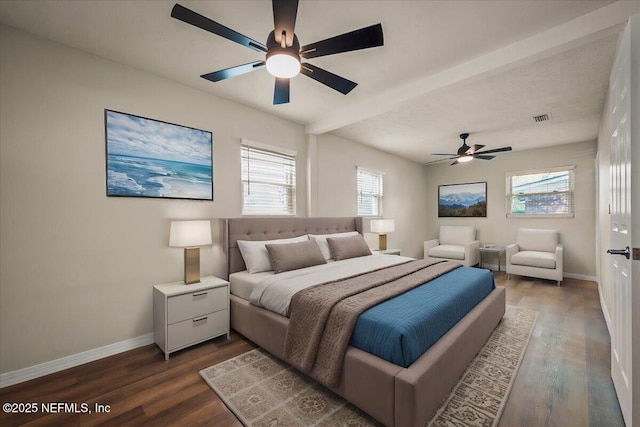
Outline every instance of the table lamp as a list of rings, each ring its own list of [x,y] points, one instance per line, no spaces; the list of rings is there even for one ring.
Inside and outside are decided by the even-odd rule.
[[[379,219],[377,220],[370,220],[370,226],[371,232],[379,234],[379,250],[383,251],[387,249],[387,245],[386,234],[395,231],[395,223],[393,219]]]
[[[169,247],[184,247],[184,284],[191,284],[200,282],[200,250],[199,246],[212,245],[210,220],[190,220],[186,221],[172,221],[171,223]]]

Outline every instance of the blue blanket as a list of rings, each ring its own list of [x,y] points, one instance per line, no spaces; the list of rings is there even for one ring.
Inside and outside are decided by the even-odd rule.
[[[350,341],[350,345],[377,356],[397,365],[407,367],[415,361],[481,301],[495,289],[493,274],[487,270],[468,267],[460,267],[405,293],[372,307],[361,314],[357,321]]]

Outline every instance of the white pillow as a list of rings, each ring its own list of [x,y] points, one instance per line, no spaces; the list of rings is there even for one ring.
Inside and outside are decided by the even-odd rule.
[[[315,240],[319,247],[326,260],[332,259],[329,247],[327,242],[327,238],[337,238],[350,237],[360,234],[356,231],[352,231],[350,232],[345,232],[329,234],[324,234],[318,235],[310,234],[308,235],[310,240]]]
[[[250,274],[273,270],[266,247],[267,244],[282,244],[302,242],[309,240],[306,234],[298,237],[292,238],[274,240],[248,241],[238,240],[237,243],[248,271]]]

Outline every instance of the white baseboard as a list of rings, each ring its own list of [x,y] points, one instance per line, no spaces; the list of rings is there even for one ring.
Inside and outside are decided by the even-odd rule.
[[[575,279],[588,281],[597,282],[597,280],[596,276],[590,275],[585,275],[573,273],[565,273],[567,272],[563,273],[563,276],[567,278],[571,278]]]
[[[598,286],[598,290],[600,303],[602,311],[608,331],[610,336],[611,336],[611,320],[606,306],[603,299],[601,290],[600,285],[599,283]]]
[[[154,336],[152,332],[148,334],[79,353],[36,365],[14,371],[8,372],[0,375],[0,388],[6,387],[36,378],[93,361],[150,344],[154,343]]]
[[[598,282],[597,281],[595,276],[578,274],[572,273],[566,273],[566,272],[562,275],[566,278],[570,278],[588,281]],[[498,271],[498,264],[483,263],[483,268],[489,269],[493,271]],[[503,263],[500,266],[502,272],[506,272],[506,267]]]

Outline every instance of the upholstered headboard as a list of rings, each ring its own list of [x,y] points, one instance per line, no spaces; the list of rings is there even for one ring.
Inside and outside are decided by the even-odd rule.
[[[224,247],[227,258],[228,274],[247,269],[237,244],[237,240],[271,240],[295,237],[307,234],[327,234],[340,232],[355,231],[363,233],[363,222],[362,217],[326,217],[304,218],[300,217],[270,218],[256,217],[258,218],[234,218],[225,220],[225,226]]]

